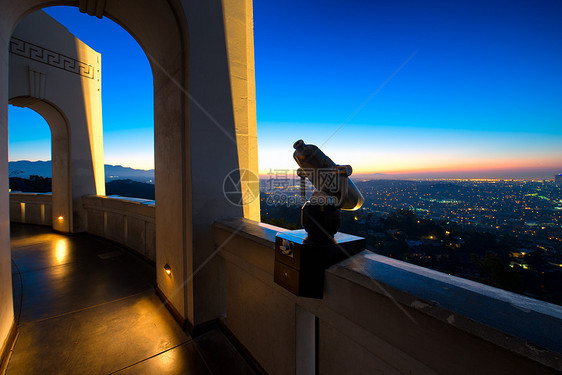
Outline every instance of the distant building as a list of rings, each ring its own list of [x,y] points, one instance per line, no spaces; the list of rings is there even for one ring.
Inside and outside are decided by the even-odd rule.
[[[523,258],[528,255],[534,252],[534,250],[532,249],[527,249],[521,248],[523,249],[516,249],[515,251],[511,251],[510,253],[510,257],[517,258]]]
[[[556,186],[562,187],[562,172],[561,174],[555,175],[555,182]]]

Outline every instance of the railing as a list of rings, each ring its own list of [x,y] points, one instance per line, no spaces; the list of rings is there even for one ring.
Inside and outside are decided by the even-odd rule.
[[[82,197],[82,205],[86,211],[87,221],[87,232],[114,241],[131,249],[137,252],[144,257],[155,263],[155,210],[154,201],[121,197],[90,196]]]
[[[82,198],[82,204],[87,216],[86,232],[114,241],[135,251],[150,261],[155,262],[155,210],[154,201],[122,197],[88,196]],[[10,192],[10,221],[19,223],[34,224],[51,226],[53,222],[52,215],[52,193],[28,193]]]
[[[298,298],[273,282],[275,233],[284,229],[243,219],[233,219],[216,223],[214,229],[216,246],[225,263],[226,326],[269,374],[371,374],[375,373],[444,374],[507,373],[542,374],[562,370],[562,307],[539,301],[467,280],[451,276],[365,251],[325,271],[324,299]]]
[[[32,224],[45,225],[52,226],[52,197],[51,193],[28,193],[10,192],[10,220],[14,222]]]

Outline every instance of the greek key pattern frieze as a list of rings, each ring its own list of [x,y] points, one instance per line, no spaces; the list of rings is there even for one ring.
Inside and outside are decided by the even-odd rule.
[[[20,56],[64,70],[87,78],[94,79],[94,67],[91,65],[42,47],[11,36],[10,45],[10,53]]]

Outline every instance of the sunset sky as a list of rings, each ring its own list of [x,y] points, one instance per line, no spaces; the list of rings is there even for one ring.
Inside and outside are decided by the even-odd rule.
[[[485,175],[500,170],[522,171],[541,170],[547,175],[562,171],[562,1],[557,1],[319,1],[314,0],[276,2],[255,0],[254,9],[258,132],[260,172],[264,174],[276,169],[293,169],[292,144],[299,138],[319,146],[337,163],[352,165],[357,173],[432,173],[452,170],[461,177],[471,171]],[[76,8],[57,7],[46,10],[80,39],[102,54],[103,87],[104,147],[106,163],[142,168],[153,168],[152,80],[149,64],[141,49],[127,33],[111,21],[80,14]],[[28,111],[10,108],[10,159],[49,159],[48,128],[38,120],[30,120]],[[123,74],[122,60],[135,67],[136,75]]]

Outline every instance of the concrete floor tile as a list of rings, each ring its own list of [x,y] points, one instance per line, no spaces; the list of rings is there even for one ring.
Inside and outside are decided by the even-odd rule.
[[[27,324],[21,327],[15,348],[8,367],[7,375],[32,374],[108,374],[113,372],[190,340],[189,336],[184,333],[163,306],[153,291],[148,291],[125,299],[59,317]]]
[[[254,372],[242,356],[219,329],[214,329],[199,336],[194,340],[200,353],[213,374],[246,375],[252,375]]]
[[[212,375],[212,374],[199,353],[195,344],[191,341],[159,355],[148,359],[116,373],[120,375],[150,375],[154,374],[165,375],[182,375],[186,374],[193,375]]]
[[[90,235],[66,236],[54,233],[47,227],[31,225],[12,224],[11,231],[12,258],[17,265],[12,267],[14,309],[17,316],[22,306],[18,329],[19,335],[7,369],[7,375],[34,374],[147,374],[190,374],[194,375],[223,374],[252,374],[251,369],[225,336],[217,329],[202,335],[195,341],[183,332],[156,295],[153,288],[156,279],[154,266],[146,263],[119,246]]]
[[[93,267],[89,264],[76,263],[57,266],[23,274],[23,309],[21,322],[25,323],[54,316],[97,305],[128,296],[149,289],[153,287],[150,274],[141,268],[125,267],[110,262],[102,267]]]

